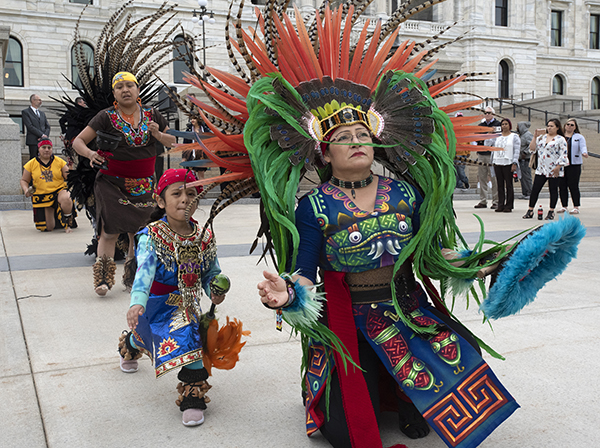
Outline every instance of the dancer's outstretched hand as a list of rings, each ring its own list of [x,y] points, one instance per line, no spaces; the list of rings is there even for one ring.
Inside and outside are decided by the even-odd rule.
[[[128,325],[131,330],[135,329],[137,327],[138,321],[139,316],[143,314],[145,310],[143,306],[139,305],[135,305],[131,306],[127,313],[127,321]]]
[[[278,275],[267,271],[263,271],[264,280],[258,283],[257,287],[259,291],[259,295],[261,296],[261,302],[272,308],[280,308],[288,302],[288,295],[286,283],[284,279]]]

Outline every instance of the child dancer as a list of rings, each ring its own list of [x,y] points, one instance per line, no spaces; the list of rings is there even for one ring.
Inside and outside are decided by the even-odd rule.
[[[161,177],[155,192],[158,207],[151,217],[152,222],[136,234],[136,255],[137,269],[133,283],[130,276],[123,281],[127,286],[132,285],[130,309],[127,314],[127,322],[131,331],[121,336],[119,343],[120,365],[123,372],[132,373],[137,371],[139,358],[145,353],[154,361],[156,377],[161,376],[172,369],[181,368],[177,376],[181,382],[177,387],[180,396],[176,402],[183,414],[182,421],[185,426],[195,426],[204,423],[203,411],[210,400],[205,394],[211,386],[207,383],[208,373],[202,362],[202,343],[199,330],[201,288],[210,297],[213,304],[220,304],[226,296],[211,294],[209,284],[212,278],[220,273],[216,244],[210,230],[202,237],[202,231],[196,223],[186,218],[186,209],[202,188],[186,187],[186,183],[196,180],[193,174],[183,169],[169,169]],[[196,210],[193,205],[190,215]]]

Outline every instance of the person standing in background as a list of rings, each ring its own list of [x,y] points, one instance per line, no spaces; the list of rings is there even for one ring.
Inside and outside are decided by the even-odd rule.
[[[532,189],[532,184],[531,169],[529,166],[531,154],[529,150],[529,145],[533,138],[533,134],[529,130],[531,123],[527,121],[517,122],[517,129],[521,142],[520,152],[518,161],[519,163],[521,174],[521,182],[522,196],[518,199],[529,199]]]
[[[564,171],[564,177],[559,178],[559,194],[562,206],[558,211],[559,214],[567,211],[569,192],[570,190],[574,208],[569,212],[572,214],[579,214],[580,201],[581,197],[579,185],[582,167],[582,157],[588,158],[586,142],[585,138],[580,133],[579,128],[576,120],[572,118],[566,122],[564,129],[564,136],[567,142],[569,165],[565,166]]]
[[[454,162],[456,173],[456,187],[466,191],[470,188],[468,178],[465,172],[465,166],[464,162],[455,159]],[[457,151],[456,154],[457,157],[469,157],[469,151]],[[463,117],[463,112],[457,112],[454,117]]]
[[[32,94],[30,97],[30,105],[31,106],[21,111],[23,123],[26,129],[26,144],[29,150],[30,159],[36,158],[38,151],[38,143],[40,139],[49,139],[50,130],[50,126],[44,112],[39,109],[42,103],[41,98],[36,94]]]
[[[473,207],[478,208],[487,208],[488,186],[488,179],[490,175],[490,171],[491,151],[478,151],[478,161],[482,163],[478,168],[477,179],[478,177],[478,189],[480,197],[480,202]],[[495,110],[489,106],[485,108],[485,117],[479,126],[498,127],[498,132],[501,124],[495,117],[494,119]],[[496,182],[493,178],[492,181],[492,204],[491,209],[496,209],[498,205],[498,190]],[[484,145],[484,140],[476,142],[479,145]]]
[[[520,139],[518,135],[512,132],[512,124],[509,119],[504,118],[501,122],[502,135],[494,139],[485,142],[490,146],[498,147],[502,149],[493,153],[492,157],[492,161],[496,177],[499,197],[498,205],[495,212],[512,212],[514,205],[513,172],[517,172],[518,156],[521,146]]]

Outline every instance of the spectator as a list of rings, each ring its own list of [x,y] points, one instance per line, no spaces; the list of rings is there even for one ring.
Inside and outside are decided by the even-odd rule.
[[[548,121],[546,129],[535,129],[534,139],[530,142],[530,151],[536,156],[536,173],[534,179],[528,210],[522,218],[529,219],[533,218],[535,208],[540,191],[548,180],[550,195],[550,205],[546,220],[553,220],[555,216],[555,207],[558,200],[558,188],[559,178],[564,176],[564,167],[569,164],[568,157],[567,144],[560,121],[557,119],[552,119]]]
[[[34,159],[37,155],[38,151],[38,141],[41,139],[48,139],[50,132],[50,126],[44,112],[39,109],[42,103],[41,98],[36,94],[32,94],[30,97],[30,105],[31,106],[21,111],[23,123],[26,129],[26,144],[29,150],[30,159]]]
[[[493,153],[492,158],[493,166],[497,182],[499,201],[495,212],[511,212],[514,207],[514,200],[513,173],[517,171],[518,157],[520,151],[521,145],[520,139],[518,135],[512,132],[512,124],[509,119],[504,118],[501,122],[501,127],[502,135],[492,140],[486,141],[489,146],[497,147],[502,149]]]
[[[564,167],[564,177],[559,179],[559,192],[562,208],[558,210],[558,214],[567,211],[569,190],[570,192],[574,207],[570,212],[572,214],[579,214],[580,200],[579,182],[581,174],[582,164],[582,157],[588,158],[586,142],[585,138],[580,133],[579,128],[576,120],[572,118],[566,122],[564,130],[564,135],[567,142],[569,165]]]
[[[468,179],[465,172],[465,165],[463,161],[455,160],[454,162],[456,173],[456,187],[467,191],[470,187]],[[464,151],[458,152],[457,150],[456,156],[469,158],[469,151]],[[463,117],[463,112],[457,112],[454,117]]]
[[[533,136],[529,130],[531,123],[527,121],[522,121],[517,124],[517,131],[521,140],[521,147],[519,157],[519,163],[521,174],[521,183],[522,195],[518,199],[529,199],[532,191],[532,184],[531,169],[529,166],[531,154],[529,150],[529,145],[533,138]]]
[[[480,202],[474,206],[477,208],[486,208],[489,187],[488,184],[488,179],[490,176],[490,171],[491,151],[478,151],[478,161],[482,163],[478,168],[478,172],[477,176],[479,185],[478,187],[480,198]],[[499,132],[501,123],[494,117],[495,111],[492,107],[489,106],[485,108],[485,117],[479,126],[498,127],[497,131]],[[497,209],[498,205],[498,190],[497,185],[494,179],[492,179],[492,204],[491,209]],[[478,141],[478,145],[484,145],[484,140]]]

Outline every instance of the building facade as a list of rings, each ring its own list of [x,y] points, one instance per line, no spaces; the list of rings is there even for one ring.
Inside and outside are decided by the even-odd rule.
[[[412,39],[422,41],[458,22],[439,39],[441,43],[462,37],[439,53],[438,69],[441,74],[455,72],[481,72],[480,82],[463,83],[458,89],[484,97],[521,100],[558,95],[580,98],[581,109],[600,109],[600,0],[446,0],[403,24],[398,40]],[[94,53],[96,39],[109,18],[124,2],[116,0],[14,0],[0,4],[0,25],[10,26],[10,39],[4,74],[6,111],[20,124],[20,111],[29,105],[29,96],[34,92],[44,99],[43,109],[47,111],[52,102],[49,98],[66,94],[77,96],[64,77],[73,78],[73,33],[78,18],[85,7],[78,31],[89,46],[86,50],[90,56]],[[180,22],[182,33],[195,36],[198,57],[209,65],[224,70],[233,71],[224,46],[224,30],[229,2],[224,0],[208,0],[207,10],[213,13],[215,24],[204,21],[204,35],[202,25],[192,20],[195,11],[199,11],[197,0],[179,0],[173,23]],[[186,66],[180,63],[163,68],[157,74],[162,80],[184,92],[189,88],[181,81],[181,71]],[[366,10],[375,19],[387,20],[400,0],[375,0]],[[150,14],[160,6],[161,0],[134,1],[135,18]],[[299,0],[299,6],[303,15],[311,15],[321,0]],[[243,16],[244,26],[257,26],[252,5],[247,1]],[[50,112],[53,140],[59,138],[58,116]],[[259,8],[265,0],[253,0]]]

